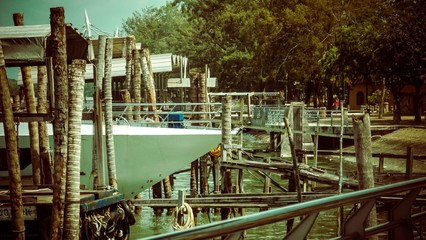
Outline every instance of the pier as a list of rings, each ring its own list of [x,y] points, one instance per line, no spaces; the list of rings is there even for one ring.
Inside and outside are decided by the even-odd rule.
[[[328,150],[318,149],[320,142],[327,138],[350,141],[349,145],[353,144],[352,116],[366,114],[359,111],[340,112],[306,108],[303,104],[281,104],[273,106],[243,105],[241,100],[233,99],[234,106],[230,108],[231,127],[239,130],[231,142],[221,143],[221,153],[228,151],[226,160],[216,158],[210,154],[196,160],[196,164],[191,164],[191,180],[188,184],[191,193],[185,196],[185,202],[192,208],[202,212],[207,209],[258,209],[262,211],[299,205],[304,206],[305,202],[318,201],[335,197],[344,199],[344,195],[358,192],[359,187],[355,165],[350,169],[345,169],[343,176],[334,166],[317,159],[347,157],[356,158],[356,151],[340,149]],[[392,186],[397,182],[424,176],[421,172],[414,173],[413,162],[426,161],[426,155],[417,153],[413,154],[408,148],[405,153],[381,152],[374,150],[371,157],[377,160],[378,164],[374,166],[376,186]],[[136,207],[171,208],[178,206],[178,199],[135,199],[130,202]],[[263,193],[244,193],[244,177],[247,173],[255,174],[263,187]],[[192,114],[208,114],[210,122],[205,125],[223,127],[223,110],[216,104],[213,111],[196,112]],[[388,211],[397,199],[404,201],[402,195],[386,196],[388,195],[375,195],[378,204],[379,212]],[[407,126],[402,125],[377,124],[370,127],[374,138]],[[262,135],[270,140],[262,147],[245,147],[244,134]],[[291,152],[292,147],[288,139],[287,129],[283,120],[285,115],[290,116],[294,139],[296,148]],[[217,169],[221,169],[221,173],[232,175],[232,180],[225,183],[230,191],[217,191],[224,187],[224,182],[217,182]],[[402,161],[405,168],[398,172],[385,170],[386,161]],[[177,123],[184,127],[191,127],[191,112],[183,112],[183,119]],[[211,235],[212,233],[202,236],[222,236],[232,232],[238,235],[242,228],[233,226],[230,230]],[[294,158],[297,162],[297,173],[300,180],[301,193],[294,186]],[[419,192],[419,197],[413,200],[413,207],[421,209],[425,205]],[[386,227],[373,230],[365,230],[365,236],[385,230],[390,230]],[[413,215],[412,221],[420,221],[426,216],[423,212]],[[226,226],[228,218],[222,218],[222,221],[210,225]],[[256,216],[241,214],[241,222]],[[171,236],[179,238],[180,233],[159,235],[164,238]],[[199,235],[198,230],[194,230],[194,235],[182,233],[185,237]],[[194,229],[210,229],[210,227],[199,226]],[[344,192],[339,193],[338,188],[341,183]],[[246,93],[240,93],[239,96],[254,96]],[[342,219],[342,225],[350,224]],[[224,99],[228,94],[219,94]],[[228,177],[222,174],[222,181]],[[156,237],[150,237],[146,239],[159,239]],[[290,222],[292,218],[283,218]],[[268,96],[276,96],[272,93]]]

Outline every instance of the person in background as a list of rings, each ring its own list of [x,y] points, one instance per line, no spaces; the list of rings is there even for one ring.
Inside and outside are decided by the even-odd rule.
[[[338,110],[339,108],[339,99],[336,97],[333,102],[333,106],[332,104],[334,110]]]

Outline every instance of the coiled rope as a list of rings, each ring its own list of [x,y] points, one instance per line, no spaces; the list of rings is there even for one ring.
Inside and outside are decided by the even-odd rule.
[[[181,208],[177,207],[174,209],[172,217],[172,226],[174,230],[178,230],[187,229],[192,227],[195,226],[195,222],[192,208],[191,207],[188,203],[183,203],[185,204]],[[186,222],[182,226],[180,222],[178,221],[182,220]],[[186,221],[185,218],[185,214],[187,214]]]

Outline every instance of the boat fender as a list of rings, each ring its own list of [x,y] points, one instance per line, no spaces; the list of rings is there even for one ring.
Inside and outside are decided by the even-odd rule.
[[[126,216],[128,221],[130,225],[134,225],[136,221],[136,219],[133,212],[131,211],[130,207],[127,202],[128,201],[122,200],[118,203],[120,203],[120,205],[123,209],[125,213],[125,217]]]

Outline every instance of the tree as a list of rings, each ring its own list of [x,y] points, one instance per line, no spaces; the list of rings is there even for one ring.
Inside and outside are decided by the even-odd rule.
[[[138,22],[126,21],[130,34],[146,38],[145,42],[154,42],[155,38],[151,36],[162,23],[156,22],[177,18],[186,23],[180,26],[192,33],[180,42],[188,46],[184,52],[191,61],[191,67],[201,67],[208,64],[219,79],[219,87],[221,91],[268,91],[287,90],[289,99],[304,99],[306,103],[313,102],[317,106],[322,95],[326,94],[330,105],[334,94],[345,96],[345,91],[356,83],[367,82],[369,86],[385,78],[387,87],[394,92],[397,104],[401,87],[410,82],[415,86],[422,85],[421,79],[414,69],[421,69],[420,59],[424,56],[424,9],[424,1],[403,0],[399,1],[368,0],[348,1],[314,0],[266,1],[232,0],[175,0],[162,9],[151,9],[138,17]],[[145,20],[148,29],[135,27],[141,19]],[[178,48],[168,47],[169,52]],[[165,17],[171,12],[177,15]],[[174,38],[172,33],[167,37]]]
[[[62,239],[62,234],[64,211],[65,189],[66,171],[68,136],[68,90],[67,63],[66,44],[64,7],[50,8],[50,16],[52,48],[52,61],[54,64],[54,76],[55,98],[55,118],[53,123],[54,139],[54,182],[52,211],[51,228],[51,240]]]
[[[18,151],[18,145],[17,136],[14,124],[12,107],[5,66],[4,56],[1,41],[0,42],[0,109],[3,114],[3,124],[7,149],[7,156],[9,179],[9,186],[12,216],[12,231],[14,234],[14,239],[25,239],[25,230],[23,210],[22,191],[22,186],[20,174],[20,165]]]
[[[191,42],[194,37],[193,24],[188,21],[187,16],[171,5],[168,4],[160,8],[145,8],[140,11],[141,12],[135,11],[132,16],[125,20],[123,24],[123,28],[126,34],[135,36],[137,42],[141,42],[142,48],[149,48],[151,53],[170,53],[186,55],[193,55],[188,52],[196,51],[191,47],[195,46]]]
[[[72,61],[69,77],[69,101],[70,105],[68,126],[69,124],[68,139],[67,164],[66,173],[66,189],[65,200],[66,204],[65,208],[64,227],[64,239],[74,239],[78,236],[80,236],[80,169],[81,135],[81,123],[83,107],[85,61],[78,59]]]
[[[29,122],[28,124],[30,135],[30,141],[31,159],[32,167],[33,183],[37,185],[41,184],[41,169],[40,154],[39,139],[38,122]],[[37,113],[35,100],[34,87],[32,80],[31,73],[31,66],[22,66],[21,69],[23,85],[26,107],[27,113]],[[24,25],[24,17],[23,13],[15,13],[13,15],[15,26],[20,26]]]
[[[40,121],[39,123],[38,121],[39,137],[40,155],[40,159],[42,164],[42,168],[43,184],[53,184],[52,162],[52,158],[50,152],[50,147],[48,131],[46,122]],[[37,87],[37,112],[41,114],[43,113],[45,114],[50,111],[48,104],[47,95],[48,84],[47,77],[46,66],[38,66],[38,75],[37,80],[38,78]]]

